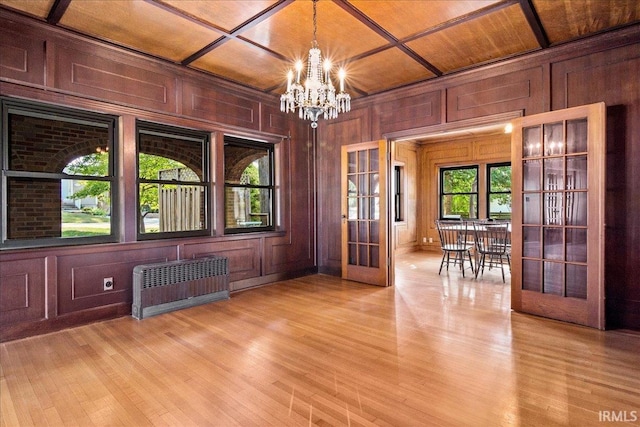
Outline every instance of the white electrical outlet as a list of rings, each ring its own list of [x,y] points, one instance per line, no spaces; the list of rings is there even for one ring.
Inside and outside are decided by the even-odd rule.
[[[433,243],[433,238],[431,237],[429,237],[428,241],[429,239],[429,243]]]
[[[113,278],[111,277],[107,277],[103,279],[103,289],[104,291],[108,291],[113,290],[114,286]]]
[[[423,243],[426,243],[427,242],[427,238],[425,237],[423,237]]]

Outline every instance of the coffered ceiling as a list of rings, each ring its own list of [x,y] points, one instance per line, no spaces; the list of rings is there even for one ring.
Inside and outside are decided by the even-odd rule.
[[[323,54],[331,59],[336,66],[344,66],[348,73],[346,89],[356,98],[435,78],[585,37],[640,22],[640,0],[320,0],[317,4],[317,40]],[[276,94],[285,90],[286,74],[296,59],[306,58],[313,36],[313,3],[308,0],[0,0],[0,6],[46,21],[51,24],[201,71],[263,91]]]

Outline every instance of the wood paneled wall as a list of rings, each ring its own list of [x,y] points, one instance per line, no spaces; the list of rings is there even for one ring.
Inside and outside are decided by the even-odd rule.
[[[320,123],[318,150],[318,237],[320,241],[318,259],[320,271],[339,273],[341,258],[339,240],[340,205],[339,154],[341,145],[387,138],[391,140],[441,131],[443,126],[465,127],[477,121],[488,120],[493,116],[508,114],[528,115],[580,105],[604,101],[607,106],[607,145],[606,282],[608,327],[640,329],[640,283],[633,278],[640,276],[640,265],[637,261],[640,248],[640,117],[640,24],[568,44],[555,47],[500,63],[354,101],[352,111],[333,121]],[[417,238],[436,237],[430,226],[437,207],[433,153],[425,149],[421,155],[417,170],[421,177],[418,183],[418,205]],[[447,155],[455,153],[455,145],[444,144],[441,162],[448,162]],[[482,148],[492,150],[491,156],[502,157],[502,149],[490,143]],[[405,242],[394,242],[395,247],[403,246]]]
[[[132,270],[135,265],[218,254],[229,257],[232,292],[317,271],[316,261],[314,219],[315,214],[313,153],[308,124],[279,112],[279,99],[184,68],[108,46],[0,9],[0,95],[119,115],[119,243],[108,244],[24,249],[5,249],[0,252],[0,341],[49,331],[86,322],[130,313],[132,298]],[[207,237],[136,242],[136,152],[135,122],[138,118],[154,122],[197,129],[212,133],[214,185],[221,186],[223,179],[222,134],[228,133],[275,142],[278,165],[277,232],[223,236],[223,191],[215,190],[216,213],[211,219],[215,231]],[[104,292],[103,277],[114,277],[114,291]]]
[[[606,276],[608,326],[640,329],[640,285],[633,279],[640,274],[640,264],[635,261],[640,250],[640,94],[640,24],[499,63],[354,101],[352,111],[332,121],[320,123],[317,140],[311,139],[308,124],[280,113],[276,98],[167,63],[108,46],[3,10],[0,14],[0,94],[120,115],[121,158],[120,243],[105,245],[0,251],[0,339],[7,339],[130,312],[131,265],[162,259],[182,259],[216,252],[230,256],[234,290],[314,271],[340,274],[340,146],[347,144],[428,133],[445,125],[465,125],[495,115],[516,113],[527,115],[600,101],[608,105],[607,168],[607,233]],[[279,186],[280,231],[258,235],[136,242],[135,224],[137,205],[130,189],[135,187],[135,118],[211,131],[214,137],[225,132],[283,140],[283,172]],[[406,248],[432,233],[428,230],[434,201],[428,202],[430,179],[416,181],[416,224],[397,230],[396,247]],[[107,295],[101,291],[103,266],[107,266],[123,287]],[[428,168],[420,148],[415,149],[417,174]],[[397,148],[396,157],[410,159],[412,149]]]
[[[399,166],[401,169],[401,203],[402,221],[394,222],[392,229],[394,234],[393,241],[395,252],[397,254],[413,251],[417,249],[420,243],[419,238],[420,234],[418,228],[418,202],[421,198],[418,192],[419,182],[418,178],[420,175],[418,171],[419,159],[419,146],[413,142],[409,142],[395,143],[393,148],[394,156],[394,166]]]
[[[556,85],[551,99],[554,110],[604,101],[607,107],[607,140],[605,220],[605,274],[607,323],[640,329],[640,275],[640,177],[640,43],[599,53],[592,53],[558,62],[552,70],[553,81]],[[640,36],[636,35],[635,40],[640,40]]]

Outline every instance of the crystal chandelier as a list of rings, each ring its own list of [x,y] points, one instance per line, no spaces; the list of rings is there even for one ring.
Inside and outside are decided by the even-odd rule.
[[[288,74],[287,91],[281,95],[281,112],[295,112],[297,107],[300,119],[311,120],[311,128],[317,128],[317,121],[322,113],[325,120],[335,118],[340,113],[350,111],[350,95],[344,92],[344,81],[346,73],[342,67],[339,71],[340,92],[336,94],[336,90],[332,83],[330,75],[331,67],[331,62],[326,58],[323,64],[321,52],[317,45],[316,37],[317,25],[316,9],[318,0],[313,0],[313,40],[307,63],[307,76],[304,86],[300,83],[301,72],[303,68],[303,61],[297,61],[295,68],[297,73],[295,83],[293,80],[294,74],[291,69]]]

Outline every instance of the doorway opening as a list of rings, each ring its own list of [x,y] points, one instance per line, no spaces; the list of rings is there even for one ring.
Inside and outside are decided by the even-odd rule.
[[[435,221],[454,214],[459,218],[482,219],[498,216],[510,216],[510,194],[505,191],[498,192],[491,188],[491,174],[500,165],[507,165],[511,160],[511,139],[509,126],[511,120],[522,116],[521,111],[468,121],[434,126],[408,134],[388,136],[390,149],[390,170],[401,172],[392,174],[389,184],[391,196],[389,214],[389,250],[391,285],[425,272],[424,267],[436,272],[433,279],[437,279],[442,253]],[[469,190],[459,195],[444,194],[442,183],[442,170],[476,171]],[[483,280],[490,283],[495,281],[505,288],[505,302],[509,299],[509,284],[503,284],[499,268],[483,276]],[[451,284],[457,272],[450,270],[448,275]],[[441,283],[449,279],[442,280],[448,274],[443,269]],[[447,209],[442,208],[444,203],[449,203]],[[457,207],[450,203],[456,199]],[[468,280],[475,275],[466,275]]]

